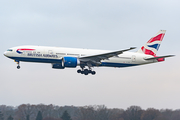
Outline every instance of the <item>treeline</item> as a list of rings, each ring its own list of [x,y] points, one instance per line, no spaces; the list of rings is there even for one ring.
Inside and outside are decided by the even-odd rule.
[[[130,107],[125,110],[121,109],[108,109],[106,106],[102,105],[86,106],[82,107],[68,106],[64,106],[48,105],[41,104],[35,105],[26,104],[22,104],[22,105],[16,107],[3,105],[0,105],[0,120],[180,120],[180,110],[162,109],[160,110],[152,108],[149,108],[145,110],[141,109],[141,107],[137,106],[132,106]]]

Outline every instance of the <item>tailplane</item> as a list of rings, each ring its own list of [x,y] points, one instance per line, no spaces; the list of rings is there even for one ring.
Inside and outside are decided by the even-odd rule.
[[[145,45],[140,48],[137,52],[140,53],[148,55],[156,56],[158,50],[165,34],[166,30],[160,30],[157,34],[148,41]]]

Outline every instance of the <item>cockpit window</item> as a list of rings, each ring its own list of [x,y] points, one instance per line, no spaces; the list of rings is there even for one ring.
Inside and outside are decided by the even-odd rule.
[[[7,51],[14,51],[12,49],[8,49]]]

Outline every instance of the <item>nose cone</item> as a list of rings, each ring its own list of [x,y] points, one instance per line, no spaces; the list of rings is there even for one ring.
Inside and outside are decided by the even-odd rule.
[[[4,56],[7,56],[7,51],[5,51],[4,54]]]

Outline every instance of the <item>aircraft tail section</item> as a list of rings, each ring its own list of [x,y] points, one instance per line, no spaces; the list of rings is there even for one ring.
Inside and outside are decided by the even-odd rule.
[[[149,55],[156,56],[158,50],[165,34],[166,30],[161,30],[153,37],[143,46],[136,52],[140,53]]]

